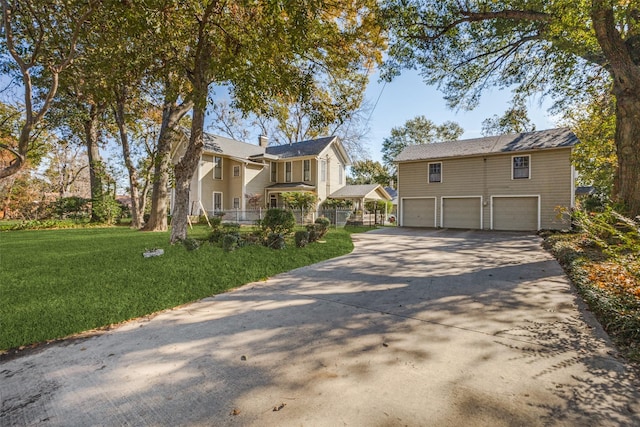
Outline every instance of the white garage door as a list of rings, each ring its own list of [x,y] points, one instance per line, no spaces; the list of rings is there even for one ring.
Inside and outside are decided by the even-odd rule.
[[[514,231],[533,231],[538,230],[538,196],[532,197],[493,197],[493,229],[497,230]]]
[[[443,210],[443,228],[449,228],[476,229],[481,229],[481,197],[471,197],[467,198],[442,198]]]
[[[411,227],[435,227],[435,198],[419,198],[417,199],[402,199],[402,213],[403,217],[402,226]]]

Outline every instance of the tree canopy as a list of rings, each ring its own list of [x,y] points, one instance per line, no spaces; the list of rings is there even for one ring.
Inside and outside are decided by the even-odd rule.
[[[615,140],[618,159],[615,195],[626,204],[633,216],[640,213],[640,57],[638,1],[615,2],[599,0],[589,2],[520,0],[493,1],[473,0],[463,2],[456,0],[386,0],[385,11],[391,30],[390,48],[385,77],[391,78],[404,68],[418,67],[427,83],[440,84],[450,105],[465,108],[475,108],[482,92],[495,86],[513,89],[515,98],[524,98],[535,93],[554,96],[557,109],[581,102],[589,97],[585,88],[604,93],[612,89],[616,102],[616,127]]]
[[[403,126],[392,128],[391,135],[383,140],[382,151],[384,164],[390,169],[395,171],[394,160],[397,155],[405,148],[410,145],[423,144],[451,140],[455,140],[464,132],[458,123],[450,121],[445,122],[440,125],[436,124],[424,116],[417,116],[412,119],[407,120]]]

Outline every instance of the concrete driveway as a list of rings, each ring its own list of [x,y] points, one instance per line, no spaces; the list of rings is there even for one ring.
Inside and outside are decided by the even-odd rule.
[[[640,425],[640,383],[616,355],[597,325],[579,309],[576,296],[558,264],[541,247],[538,237],[521,234],[454,231],[384,229],[355,236],[356,250],[350,255],[307,267],[146,319],[134,321],[99,336],[59,344],[0,363],[1,425],[122,425],[339,426],[419,426]]]

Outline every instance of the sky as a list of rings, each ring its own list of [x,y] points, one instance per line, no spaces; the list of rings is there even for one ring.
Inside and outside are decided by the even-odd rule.
[[[390,83],[377,82],[377,75],[373,75],[366,92],[366,99],[369,104],[375,107],[369,121],[370,131],[368,135],[366,145],[371,159],[381,161],[382,157],[381,151],[383,139],[389,136],[392,128],[402,126],[406,121],[419,115],[423,115],[438,125],[446,121],[455,121],[465,130],[461,139],[481,137],[482,122],[486,119],[495,115],[502,116],[504,112],[509,106],[511,95],[508,90],[495,91],[483,93],[480,105],[471,111],[455,111],[448,108],[441,92],[435,86],[427,86],[423,81],[417,71],[405,70],[401,76],[397,77]],[[549,107],[549,103],[540,107],[538,101],[534,101],[529,104],[529,117],[535,125],[537,131],[557,127],[551,114],[546,111]]]

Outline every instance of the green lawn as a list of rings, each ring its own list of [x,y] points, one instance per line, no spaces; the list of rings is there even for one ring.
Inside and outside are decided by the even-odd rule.
[[[324,237],[325,243],[314,243],[304,248],[288,245],[286,249],[278,251],[259,246],[250,246],[228,253],[208,243],[203,244],[198,250],[189,252],[182,245],[170,246],[168,233],[143,233],[124,228],[75,229],[1,232],[0,237],[0,352],[13,348],[63,337],[76,333],[117,323],[197,300],[250,282],[264,279],[275,274],[348,253],[352,250],[351,232],[363,230],[332,230]],[[141,253],[151,248],[163,248],[166,255],[154,258],[144,258]],[[197,227],[190,233],[190,237],[203,238],[209,233],[206,227]]]

